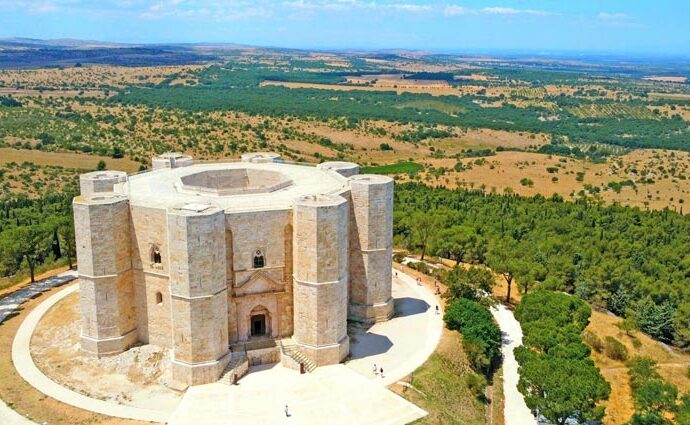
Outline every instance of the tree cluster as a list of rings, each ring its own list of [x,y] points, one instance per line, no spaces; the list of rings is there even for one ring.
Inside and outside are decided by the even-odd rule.
[[[526,404],[535,415],[541,415],[554,424],[563,425],[571,418],[581,421],[602,419],[605,410],[600,403],[608,398],[610,391],[610,386],[604,379],[590,357],[590,348],[582,342],[580,335],[588,323],[591,312],[590,307],[582,300],[562,293],[550,291],[535,291],[523,297],[515,312],[516,318],[520,321],[524,336],[524,345],[515,349],[515,355],[519,365],[520,379],[518,385],[519,391],[524,395]]]
[[[583,200],[571,204],[556,196],[549,199],[539,195],[533,198],[430,187],[414,184],[396,185],[394,219],[394,243],[425,255],[430,254],[472,264],[484,264],[503,276],[510,290],[515,282],[524,293],[533,288],[558,290],[579,296],[599,307],[606,308],[620,316],[632,315],[642,331],[657,339],[684,347],[690,345],[690,218],[667,210],[647,211],[615,205],[603,206]]]

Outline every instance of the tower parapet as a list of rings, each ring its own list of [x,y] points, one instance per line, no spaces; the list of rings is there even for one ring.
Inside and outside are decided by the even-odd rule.
[[[114,194],[105,194],[94,196],[79,196],[74,199],[73,204],[80,287],[80,296],[82,327],[81,346],[83,351],[99,356],[116,354],[124,351],[137,341],[135,304],[132,277],[129,203],[126,197]]]
[[[330,161],[328,162],[324,162],[318,165],[316,168],[326,170],[332,170],[345,177],[350,177],[359,174],[360,168],[358,164],[349,162],[335,161]]]
[[[82,196],[89,196],[98,193],[102,193],[113,192],[115,184],[127,182],[127,173],[120,171],[111,171],[96,171],[80,175],[80,192]]]
[[[172,300],[173,353],[172,362],[173,379],[191,386],[217,380],[229,360],[228,340],[225,226],[225,215],[221,209],[206,204],[187,204],[180,207],[168,209],[168,244],[170,252],[170,292]]]
[[[272,152],[255,152],[251,153],[246,153],[241,156],[241,161],[251,163],[272,163],[281,161],[281,157],[279,154]]]
[[[189,166],[193,164],[193,159],[191,156],[176,152],[167,152],[154,157],[153,157],[152,161],[152,165],[153,169],[170,168],[179,168]]]
[[[391,293],[392,277],[391,261],[392,255],[393,180],[387,176],[377,175],[357,175],[349,178],[351,206],[350,213],[351,226],[350,230],[349,301],[348,319],[359,322],[372,323],[389,319],[393,314],[394,307]]]
[[[293,218],[294,224],[294,270],[294,340],[306,355],[319,366],[339,363],[349,354],[349,339],[347,333],[347,295],[348,269],[347,264],[348,236],[348,210],[347,201],[339,196],[315,195],[298,198],[294,206]]]

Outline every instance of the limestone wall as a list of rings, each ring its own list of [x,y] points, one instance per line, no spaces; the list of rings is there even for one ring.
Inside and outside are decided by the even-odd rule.
[[[319,169],[328,170],[332,170],[345,177],[350,177],[359,174],[360,168],[358,164],[349,162],[333,161],[323,162],[316,167]]]
[[[391,264],[392,250],[393,180],[386,176],[374,175],[359,175],[349,178],[351,203],[350,214],[351,223],[350,232],[349,305],[349,319],[360,322],[371,323],[389,319],[393,313]]]
[[[334,364],[340,362],[349,353],[349,342],[347,334],[348,230],[348,202],[340,196],[311,196],[298,199],[294,207],[293,263],[294,283],[294,339],[304,353],[318,365]]]
[[[172,209],[168,211],[168,244],[170,251],[170,287],[172,302],[173,355],[173,378],[189,385],[194,385],[211,382],[217,379],[229,360],[228,341],[228,310],[226,278],[225,219],[223,211],[212,206],[200,212],[181,209]]]
[[[292,335],[293,309],[291,268],[292,270],[291,243],[292,239],[291,210],[277,210],[275,211],[243,212],[226,215],[226,239],[227,247],[232,253],[232,277],[228,278],[229,289],[229,306],[228,323],[231,343],[246,341],[250,336],[249,320],[251,311],[264,306],[270,314],[270,337],[282,337]],[[257,250],[263,254],[265,262],[264,267],[259,269],[254,268],[253,260]]]
[[[127,199],[119,195],[107,194],[89,197],[80,196],[75,198],[73,203],[80,289],[80,297],[82,328],[81,346],[83,351],[100,356],[122,352],[137,340],[133,282],[131,266],[131,245],[129,227],[129,205]]]
[[[89,196],[98,193],[113,192],[114,186],[119,183],[127,182],[127,173],[120,171],[96,171],[80,175],[80,192],[82,196]]]

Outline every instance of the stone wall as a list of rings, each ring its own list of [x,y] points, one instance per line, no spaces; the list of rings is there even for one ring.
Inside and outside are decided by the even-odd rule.
[[[347,334],[348,228],[348,202],[340,196],[310,196],[297,199],[294,208],[294,252],[294,328],[294,340],[304,353],[318,365],[323,365],[339,363],[349,352],[349,340]]]
[[[211,382],[217,379],[229,360],[228,341],[227,303],[225,233],[225,216],[222,210],[212,207],[202,211],[191,211],[181,208],[168,210],[168,234],[170,253],[170,286],[172,302],[173,356],[172,362],[174,379],[189,385],[194,385]]]
[[[349,304],[349,320],[367,323],[373,323],[389,319],[393,315],[392,282],[391,269],[392,245],[393,180],[386,176],[374,175],[357,175],[350,178],[350,213],[351,225],[350,229]]]
[[[79,196],[74,199],[73,205],[75,221],[75,232],[80,283],[80,297],[82,328],[81,346],[83,351],[99,356],[120,353],[137,341],[135,305],[131,264],[131,245],[129,227],[129,207],[127,199],[114,193],[89,197]]]

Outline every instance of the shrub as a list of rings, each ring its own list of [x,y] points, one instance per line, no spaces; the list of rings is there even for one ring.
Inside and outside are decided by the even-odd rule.
[[[473,368],[489,376],[495,363],[499,356],[501,344],[501,332],[490,313],[488,308],[475,301],[464,299],[459,299],[452,302],[445,313],[444,319],[448,328],[459,331],[463,336],[463,346],[469,358]]]
[[[585,330],[582,335],[582,340],[597,352],[602,352],[604,346],[601,338],[589,330]]]
[[[476,398],[481,399],[485,397],[484,391],[487,385],[487,381],[485,377],[481,375],[477,374],[468,374],[466,377],[466,384],[469,390],[473,393]]]
[[[628,359],[628,353],[627,349],[621,342],[614,338],[610,336],[606,336],[604,343],[604,350],[606,355],[611,359],[620,361],[624,361]]]
[[[404,260],[406,256],[406,253],[402,252],[397,252],[393,254],[393,260],[398,263],[402,263]]]

